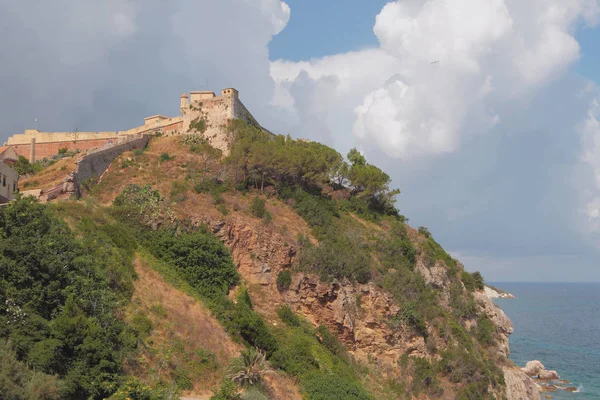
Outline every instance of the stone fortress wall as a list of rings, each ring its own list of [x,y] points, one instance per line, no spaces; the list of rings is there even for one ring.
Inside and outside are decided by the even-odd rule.
[[[185,92],[181,97],[181,112],[183,117],[182,130],[183,133],[198,134],[203,134],[212,146],[222,151],[224,155],[228,154],[231,142],[231,138],[226,129],[230,122],[234,119],[240,119],[250,124],[260,126],[254,118],[239,99],[239,92],[233,88],[222,89],[221,96],[216,96],[214,92],[209,91],[191,92],[189,97]]]
[[[61,148],[84,151],[101,147],[107,144],[118,143],[124,143],[141,134],[159,132],[167,135],[181,130],[182,116],[171,118],[158,115],[145,118],[144,125],[124,131],[100,132],[42,132],[35,130],[27,130],[22,134],[16,134],[8,138],[6,145],[11,146],[18,154],[27,158],[32,162],[56,155]]]
[[[62,148],[85,151],[116,143],[124,143],[141,134],[161,133],[165,135],[170,135],[192,133],[202,133],[212,145],[227,154],[231,140],[226,128],[232,119],[241,119],[253,125],[260,126],[254,118],[239,99],[239,92],[233,88],[222,89],[221,96],[217,96],[212,91],[190,92],[189,97],[186,93],[181,96],[180,102],[181,116],[169,117],[158,115],[151,116],[144,119],[144,125],[124,131],[100,132],[41,132],[37,130],[27,130],[21,134],[15,134],[9,138],[6,144],[14,148],[17,153],[27,158],[32,162],[53,156]],[[201,127],[200,131],[192,127]]]

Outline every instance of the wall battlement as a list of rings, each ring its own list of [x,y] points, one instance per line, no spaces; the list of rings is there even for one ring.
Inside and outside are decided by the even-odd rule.
[[[123,131],[93,132],[43,132],[36,130],[27,130],[23,133],[16,134],[8,138],[6,145],[13,147],[18,154],[28,158],[32,162],[57,154],[59,149],[78,150],[84,151],[102,147],[107,144],[123,142],[129,136],[133,135],[159,133],[166,135],[197,133],[203,134],[212,145],[227,154],[231,143],[226,128],[232,119],[242,119],[250,123],[259,125],[239,99],[239,92],[233,88],[222,89],[220,97],[211,91],[191,91],[189,97],[186,93],[181,96],[180,103],[181,115],[174,117],[155,115],[144,118],[144,125]]]

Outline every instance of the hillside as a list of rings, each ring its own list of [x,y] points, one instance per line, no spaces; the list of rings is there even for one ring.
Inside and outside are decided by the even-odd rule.
[[[513,325],[485,294],[482,275],[469,273],[438,244],[426,227],[411,228],[395,206],[396,191],[391,189],[389,176],[352,150],[345,159],[328,146],[269,134],[237,120],[229,129],[233,141],[227,158],[198,135],[154,137],[145,149],[120,155],[98,181],[86,182],[82,198],[42,206],[27,198],[0,210],[0,292],[12,311],[0,311],[2,357],[14,365],[14,372],[0,377],[0,388],[10,388],[18,400],[38,392],[38,398],[174,398],[182,394],[220,399],[295,399],[487,399],[539,398],[531,381],[508,361],[508,338]],[[9,327],[17,309],[23,325]],[[76,321],[87,321],[86,329],[73,331]],[[84,295],[92,284],[99,297]],[[99,332],[108,330],[115,334],[102,337]],[[74,256],[64,258],[65,248]]]

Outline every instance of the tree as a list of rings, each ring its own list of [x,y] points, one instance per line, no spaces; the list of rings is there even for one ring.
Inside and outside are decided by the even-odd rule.
[[[380,169],[373,165],[367,163],[365,158],[354,148],[347,154],[348,160],[352,163],[349,169],[348,178],[354,195],[365,198],[371,202],[371,206],[385,213],[398,213],[394,206],[395,202],[395,196],[399,194],[400,190],[390,190],[389,186],[391,182],[390,177]]]
[[[479,271],[476,271],[472,273],[472,277],[473,279],[475,288],[479,290],[483,290],[485,285],[484,286],[484,281],[483,277]]]

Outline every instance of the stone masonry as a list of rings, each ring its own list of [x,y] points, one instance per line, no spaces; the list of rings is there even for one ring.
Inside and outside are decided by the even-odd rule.
[[[221,96],[216,96],[214,92],[207,91],[201,92],[191,92],[189,97],[187,94],[182,95],[180,104],[181,116],[169,117],[158,115],[151,116],[144,119],[144,125],[124,131],[104,132],[41,132],[37,130],[27,130],[21,134],[16,134],[10,137],[6,144],[14,149],[18,154],[28,158],[32,162],[53,156],[62,148],[85,151],[116,143],[123,143],[138,135],[158,133],[165,135],[200,133],[204,135],[212,145],[227,154],[230,142],[226,128],[232,119],[241,119],[251,124],[260,126],[239,99],[239,92],[233,88],[222,89]]]

